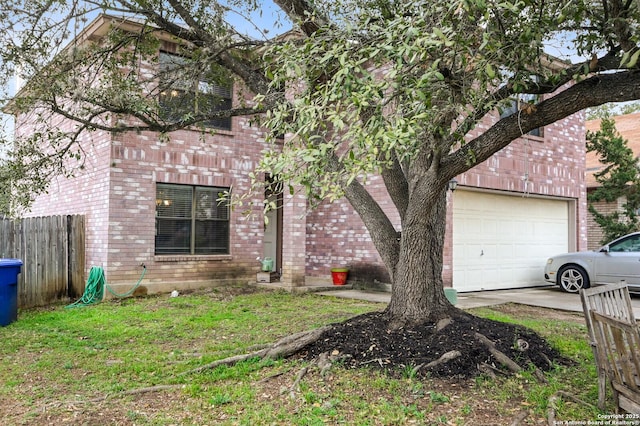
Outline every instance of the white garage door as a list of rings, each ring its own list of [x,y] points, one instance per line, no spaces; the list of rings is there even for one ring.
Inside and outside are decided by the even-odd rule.
[[[460,190],[454,192],[453,219],[453,286],[459,292],[536,286],[543,284],[543,271],[546,260],[550,256],[568,251],[569,227],[569,206],[567,201],[504,195]]]

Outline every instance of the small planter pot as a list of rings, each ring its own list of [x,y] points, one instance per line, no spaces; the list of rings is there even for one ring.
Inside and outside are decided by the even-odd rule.
[[[260,259],[261,264],[261,268],[262,272],[272,272],[274,268],[274,260],[268,257],[261,260]]]
[[[348,268],[332,268],[331,271],[332,278],[334,286],[335,285],[345,285],[347,281],[347,278],[349,270]]]
[[[446,297],[451,304],[455,306],[457,303],[457,290],[452,288],[444,288],[444,292]]]

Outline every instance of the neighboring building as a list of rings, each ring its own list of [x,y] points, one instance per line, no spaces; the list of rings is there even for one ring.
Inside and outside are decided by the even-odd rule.
[[[640,112],[613,117],[617,130],[622,137],[627,140],[629,147],[636,157],[640,156]],[[586,158],[586,175],[587,193],[594,190],[600,185],[595,181],[594,173],[598,172],[604,167],[600,162],[595,152],[588,152]],[[588,217],[588,249],[593,250],[602,247],[603,233],[600,227],[589,212]],[[603,214],[608,214],[618,211],[622,213],[626,198],[622,197],[611,203],[604,201],[592,203],[597,211]],[[586,122],[586,130],[595,132],[599,130],[601,120],[590,120]]]
[[[87,217],[87,266],[103,266],[110,284],[121,291],[136,283],[143,263],[148,268],[144,281],[150,292],[218,285],[234,282],[255,282],[260,265],[256,258],[271,257],[280,276],[277,285],[291,290],[330,283],[330,267],[349,266],[351,282],[375,283],[389,280],[364,224],[345,200],[324,204],[309,214],[306,199],[286,194],[275,201],[281,206],[265,225],[259,208],[251,215],[221,207],[215,201],[219,192],[231,189],[239,194],[249,190],[249,173],[253,170],[265,146],[263,132],[243,117],[210,124],[218,130],[212,135],[186,129],[173,133],[168,144],[151,132],[116,134],[97,131],[87,135],[83,143],[86,158],[83,173],[72,180],[61,178],[53,181],[48,194],[38,197],[30,215],[83,214]],[[479,166],[457,178],[458,188],[448,195],[448,219],[444,265],[444,284],[465,291],[541,285],[544,263],[550,255],[586,247],[585,133],[583,115],[579,113],[539,130],[536,135],[526,135]],[[373,177],[367,186],[387,211],[395,211],[380,178]],[[90,31],[102,32],[109,19],[102,17],[88,27]],[[18,116],[18,132],[27,132],[30,124]],[[239,89],[227,92],[231,103],[238,102]],[[488,121],[473,131],[480,132],[492,125]],[[400,228],[399,218],[395,217],[396,228]]]

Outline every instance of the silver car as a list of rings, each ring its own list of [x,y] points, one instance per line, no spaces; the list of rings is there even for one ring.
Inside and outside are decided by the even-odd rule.
[[[640,232],[629,234],[617,239],[595,251],[579,252],[564,254],[549,258],[545,267],[544,276],[545,280],[557,285],[564,291],[571,293],[578,293],[580,289],[587,288],[593,285],[611,284],[623,281],[627,283],[630,291],[640,292]]]

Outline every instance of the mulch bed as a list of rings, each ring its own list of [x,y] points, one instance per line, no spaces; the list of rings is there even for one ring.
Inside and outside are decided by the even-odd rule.
[[[342,356],[343,364],[348,368],[360,368],[364,366],[386,370],[392,374],[406,374],[407,370],[438,359],[444,354],[451,351],[458,351],[462,354],[456,358],[427,369],[423,368],[416,372],[420,375],[428,375],[432,377],[467,378],[476,376],[480,373],[479,366],[484,366],[499,372],[507,371],[483,343],[476,338],[476,333],[480,333],[495,343],[495,347],[525,369],[533,365],[543,371],[549,370],[553,364],[570,364],[569,360],[565,359],[542,338],[530,329],[515,325],[482,318],[460,312],[455,315],[452,322],[437,332],[435,323],[427,323],[407,328],[391,330],[382,312],[375,312],[358,316],[341,323],[335,324],[316,341],[299,352],[298,356],[310,360],[317,358],[321,354],[327,352],[336,356]]]

